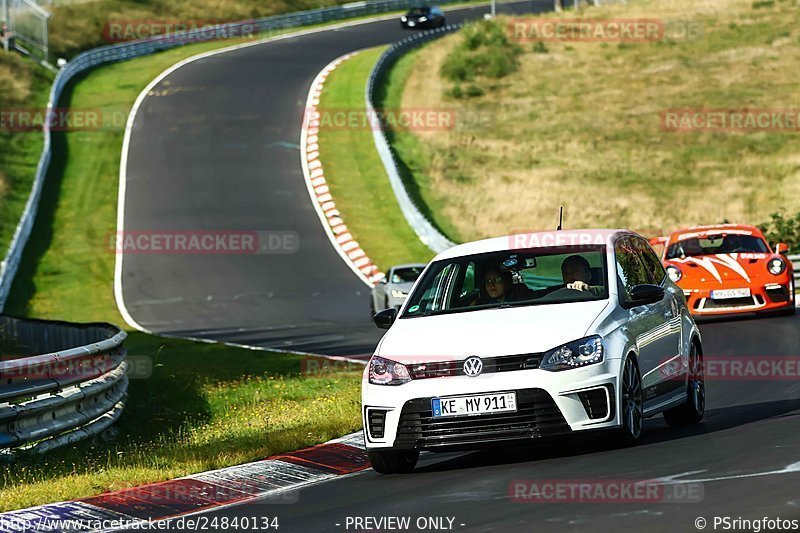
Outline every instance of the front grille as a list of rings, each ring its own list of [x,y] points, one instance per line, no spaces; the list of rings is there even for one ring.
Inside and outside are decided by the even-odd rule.
[[[780,286],[773,288],[767,288],[766,292],[771,301],[777,303],[782,302],[786,302],[789,300],[789,296],[788,287],[784,286]]]
[[[607,395],[611,399],[612,405],[608,405],[606,387],[601,387],[578,393],[579,398],[583,405],[589,419],[603,419],[607,418],[609,414],[609,410],[613,408],[614,397],[613,388]]]
[[[736,298],[717,300],[707,299],[698,301],[695,308],[699,308],[704,310],[708,310],[722,308],[753,307],[759,306],[764,304],[764,300],[759,295],[748,297]],[[700,306],[700,302],[704,302],[701,308]]]
[[[570,433],[570,428],[551,396],[543,389],[524,389],[516,391],[518,408],[516,412],[433,418],[430,397],[411,400],[405,403],[401,412],[397,435],[394,446],[399,448],[434,449],[451,447],[474,448],[493,443],[500,443],[508,441],[561,435]]]
[[[541,360],[542,353],[526,354],[481,358],[483,363],[482,374],[490,373],[514,371],[538,368]],[[463,368],[463,361],[445,361],[441,362],[423,363],[410,365],[409,372],[412,379],[423,379],[465,375]]]
[[[385,429],[386,410],[368,409],[367,412],[367,419],[370,437],[376,439],[380,439],[384,437]]]

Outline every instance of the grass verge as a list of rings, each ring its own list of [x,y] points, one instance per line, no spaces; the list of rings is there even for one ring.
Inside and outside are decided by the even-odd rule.
[[[439,73],[451,60],[464,36],[457,34],[435,42],[418,51],[409,70],[402,97],[403,105],[460,106],[488,119],[478,131],[398,132],[394,146],[438,223],[453,239],[470,240],[505,234],[517,230],[555,227],[559,205],[564,205],[566,227],[622,226],[655,235],[684,225],[723,222],[761,223],[774,211],[800,211],[800,161],[796,150],[798,131],[671,132],[662,127],[662,112],[671,109],[796,109],[800,31],[785,14],[793,9],[788,1],[714,0],[702,3],[680,0],[668,3],[642,0],[631,3],[586,9],[581,18],[660,18],[667,30],[665,38],[647,43],[585,42],[523,42],[518,71],[503,77],[474,76],[471,97],[458,90]],[[507,29],[507,19],[497,22]]]
[[[53,75],[43,68],[14,54],[0,54],[0,111],[4,116],[0,117],[0,254],[5,255],[28,198],[43,145],[43,137],[40,131],[20,131],[16,125],[23,112],[43,109],[46,105]]]
[[[112,434],[40,457],[22,455],[4,466],[0,494],[0,511],[90,495],[241,463],[321,442],[360,428],[359,405],[360,372],[345,372],[304,376],[300,357],[170,339],[129,331],[128,353],[151,358],[154,366],[150,378],[131,380],[127,407]],[[76,321],[106,321],[123,324],[113,297],[114,254],[109,251],[107,237],[115,230],[119,164],[123,134],[122,130],[57,132],[53,136],[55,152],[44,190],[40,210],[6,309],[9,314]],[[127,114],[140,91],[159,73],[182,58],[231,42],[193,45],[97,69],[71,84],[62,98],[61,106],[98,109],[106,115]]]
[[[326,180],[348,229],[374,263],[385,272],[393,265],[413,262],[427,262],[434,254],[419,239],[405,220],[375,147],[372,130],[368,127],[325,127],[324,120],[319,135],[320,159],[324,164]],[[364,88],[372,67],[385,48],[379,47],[364,51],[344,62],[326,79],[319,107],[325,116],[341,112],[363,114],[365,103]]]

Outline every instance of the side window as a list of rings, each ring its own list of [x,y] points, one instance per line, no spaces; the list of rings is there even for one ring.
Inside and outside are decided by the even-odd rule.
[[[419,302],[419,306],[423,312],[442,310],[445,299],[445,293],[453,274],[456,265],[451,263],[442,268],[436,275],[433,281],[421,298]]]
[[[648,243],[644,240],[636,237],[635,241],[641,253],[645,265],[648,271],[649,277],[649,283],[657,285],[661,284],[666,276],[666,272],[660,260]]]
[[[463,298],[476,289],[475,280],[475,262],[471,262],[467,265],[460,293],[460,297]]]
[[[630,301],[630,295],[633,288],[638,285],[650,282],[650,277],[642,259],[641,253],[631,237],[623,237],[618,239],[615,245],[615,256],[617,273],[621,295],[621,299],[626,302]]]

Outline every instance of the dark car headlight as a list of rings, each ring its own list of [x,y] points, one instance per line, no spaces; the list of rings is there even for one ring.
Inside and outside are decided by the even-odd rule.
[[[548,351],[544,354],[540,368],[545,370],[556,371],[578,368],[602,362],[604,355],[604,347],[602,339],[599,335],[592,336],[573,341]]]
[[[772,258],[767,264],[767,268],[770,273],[774,275],[779,275],[783,273],[786,269],[786,265],[784,261],[780,258]]]
[[[377,385],[400,385],[412,380],[406,366],[402,364],[383,358],[374,355],[369,362],[369,383]]]

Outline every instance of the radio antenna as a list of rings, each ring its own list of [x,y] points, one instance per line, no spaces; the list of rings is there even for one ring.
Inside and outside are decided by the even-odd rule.
[[[561,206],[559,212],[559,220],[557,230],[558,231],[562,230],[563,212],[563,206]]]

